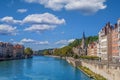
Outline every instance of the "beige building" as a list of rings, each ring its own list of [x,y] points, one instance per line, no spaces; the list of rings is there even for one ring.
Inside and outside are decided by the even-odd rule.
[[[99,58],[100,56],[102,60],[106,60],[110,59],[111,61],[112,55],[111,56],[112,53],[112,45],[111,47],[112,43],[112,36],[111,38],[112,32],[112,25],[111,27],[110,23],[107,23],[105,27],[103,27],[99,33]]]
[[[97,42],[93,42],[89,44],[88,43],[87,53],[88,51],[87,55],[90,56],[97,56],[97,53],[98,51],[97,52],[98,48],[97,44],[99,44]]]

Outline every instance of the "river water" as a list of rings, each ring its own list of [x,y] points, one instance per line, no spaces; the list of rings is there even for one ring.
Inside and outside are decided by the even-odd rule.
[[[56,58],[51,57],[39,56],[34,56],[34,57],[30,59],[16,60],[8,61],[4,61],[0,62],[0,80],[90,80],[90,78],[88,77],[78,69],[76,68],[75,68],[69,64],[64,60]]]

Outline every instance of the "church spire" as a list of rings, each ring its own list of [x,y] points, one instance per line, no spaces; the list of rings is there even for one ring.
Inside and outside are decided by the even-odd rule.
[[[84,55],[87,55],[87,49],[86,42],[85,33],[83,31],[83,35],[81,48],[83,49],[84,53]]]
[[[83,31],[83,39],[85,39],[85,33]]]
[[[83,48],[81,49],[85,49],[86,45],[85,38],[85,33],[83,31],[82,43],[81,47]]]

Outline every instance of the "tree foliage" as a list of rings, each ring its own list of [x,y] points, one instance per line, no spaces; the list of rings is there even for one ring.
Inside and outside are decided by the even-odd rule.
[[[72,47],[68,46],[66,46],[64,47],[59,49],[55,49],[53,54],[59,56],[70,56],[68,55],[72,54]]]
[[[50,54],[49,50],[44,50],[43,54],[46,55],[50,55]]]
[[[98,36],[90,36],[88,37],[87,37],[85,41],[87,42],[85,42],[86,44],[87,45],[92,42],[95,41],[99,40],[98,39]],[[71,43],[67,46],[75,47],[81,45],[82,39],[77,39],[75,40]]]
[[[62,48],[56,49],[55,48],[53,55],[62,56],[72,56],[76,58],[79,58],[75,55],[73,55],[72,48],[78,46],[80,46],[82,41],[82,39],[77,39],[72,42],[73,43],[67,44],[69,45]],[[98,36],[90,36],[86,38],[86,43],[87,45],[92,42],[95,41],[99,40],[98,39]]]
[[[66,46],[61,48],[53,49],[55,50],[52,49],[46,49],[38,51],[42,54],[43,53],[45,55],[50,55],[53,54],[51,55],[62,56],[72,56],[76,58],[78,58],[78,56],[73,54],[72,49],[74,47],[80,46],[82,41],[82,39],[77,39],[75,40]],[[99,40],[98,39],[98,36],[90,36],[86,38],[86,45],[87,45],[92,42],[95,41]],[[50,51],[52,50],[54,52],[51,53]]]
[[[86,44],[88,45],[90,43],[98,40],[98,36],[90,36],[86,38]]]
[[[82,40],[83,39],[75,39],[73,42],[68,45],[68,46],[73,47],[75,47],[81,44]]]
[[[32,55],[33,54],[33,50],[32,49],[28,47],[29,48],[26,48],[24,52],[25,52],[25,55]]]

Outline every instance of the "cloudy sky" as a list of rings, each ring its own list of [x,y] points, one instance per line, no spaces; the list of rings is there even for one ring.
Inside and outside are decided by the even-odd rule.
[[[120,1],[118,0],[0,0],[0,41],[6,42],[10,42],[14,44],[18,44],[17,43],[25,45],[27,48],[28,46],[36,50],[50,48],[61,47],[66,45],[73,41],[77,38],[81,38],[82,37],[82,33],[85,32],[86,36],[95,35],[97,35],[101,28],[110,20],[111,24],[115,24],[120,16],[120,4],[119,6]]]

